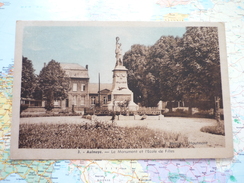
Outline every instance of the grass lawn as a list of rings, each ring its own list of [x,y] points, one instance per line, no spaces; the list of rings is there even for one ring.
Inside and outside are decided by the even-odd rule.
[[[36,148],[59,149],[74,149],[78,148],[85,149],[120,149],[143,148],[174,148],[189,147],[188,138],[184,136],[179,133],[169,132],[165,132],[157,130],[150,129],[146,127],[139,126],[133,127],[124,127],[113,125],[110,123],[96,121],[96,122],[92,124],[88,123],[82,124],[49,124],[45,123],[37,124],[20,124],[19,143],[19,148]]]

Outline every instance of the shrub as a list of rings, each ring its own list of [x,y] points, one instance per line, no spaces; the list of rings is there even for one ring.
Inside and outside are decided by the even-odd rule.
[[[220,135],[225,135],[225,132],[224,123],[222,120],[218,125],[214,126],[206,126],[201,128],[200,131],[213,134]]]
[[[47,100],[45,107],[45,110],[46,108],[47,112],[52,111],[52,110],[54,107],[53,101],[51,101]]]
[[[170,112],[164,113],[164,116],[169,117],[189,117],[193,116],[191,115],[185,111],[180,111],[182,110],[178,111],[172,112],[174,111]]]
[[[183,114],[188,112],[183,111],[185,110],[183,109],[176,109],[176,113],[183,113]]]
[[[196,113],[192,115],[193,117],[202,118],[209,118],[214,119],[214,115],[212,114],[210,114],[206,112],[199,112],[197,113]]]
[[[214,115],[209,113],[208,111],[201,111],[193,114],[189,114],[188,112],[181,109],[176,109],[176,111],[169,112],[165,113],[164,114],[165,117],[188,117],[203,118],[209,118],[214,119]],[[223,118],[224,117],[220,118],[223,119]]]
[[[80,114],[76,113],[72,114],[66,113],[57,113],[59,114],[52,113],[48,112],[50,113],[36,114],[21,114],[20,117],[22,118],[26,117],[24,118],[29,117],[46,117],[61,116],[80,116]]]

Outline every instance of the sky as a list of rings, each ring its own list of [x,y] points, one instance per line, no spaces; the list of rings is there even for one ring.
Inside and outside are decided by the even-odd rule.
[[[114,68],[116,60],[115,53],[116,37],[119,36],[123,54],[130,49],[133,44],[142,44],[148,46],[154,45],[161,36],[167,36],[169,35],[182,37],[186,30],[184,27],[142,27],[128,26],[124,27],[111,25],[109,26],[28,26],[24,28],[22,52],[23,56],[32,61],[36,74],[39,74],[45,63],[47,63],[53,59],[54,60],[63,63],[77,63],[84,67],[88,65],[89,76],[91,83],[98,83],[98,73],[100,73],[100,78],[102,83],[112,83],[112,71]]]

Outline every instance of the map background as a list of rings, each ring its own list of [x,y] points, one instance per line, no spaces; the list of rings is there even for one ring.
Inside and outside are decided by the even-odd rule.
[[[243,167],[244,168],[244,134],[243,130],[244,118],[244,42],[243,36],[244,30],[244,3],[240,0],[170,0],[166,1],[160,0],[129,1],[97,0],[83,0],[81,1],[71,0],[67,2],[55,0],[51,2],[46,0],[40,1],[36,0],[30,1],[25,0],[20,2],[12,0],[13,1],[0,1],[0,66],[1,70],[0,81],[0,174],[0,182],[114,182],[226,182],[242,182],[244,179]],[[85,161],[81,160],[39,161],[10,161],[9,154],[11,131],[12,93],[14,49],[15,39],[15,26],[16,20],[64,20],[97,21],[184,21],[225,22],[226,26],[226,35],[231,101],[233,131],[234,151],[235,155],[233,159],[175,160],[125,160],[121,161],[115,160],[110,161],[104,160],[91,160]]]

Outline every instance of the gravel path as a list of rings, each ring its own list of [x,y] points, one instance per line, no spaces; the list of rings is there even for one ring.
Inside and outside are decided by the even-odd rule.
[[[122,126],[126,126],[130,127],[135,126],[145,126],[152,129],[167,131],[179,133],[188,137],[188,140],[192,147],[224,147],[225,143],[225,136],[219,135],[215,135],[207,133],[201,132],[200,129],[204,126],[212,126],[216,125],[216,121],[212,119],[200,118],[192,118],[170,117],[165,117],[160,120],[154,117],[149,117],[144,120],[135,120],[131,116],[130,119],[116,120],[117,125]],[[61,124],[64,123],[83,124],[87,122],[90,123],[91,121],[87,119],[84,119],[79,116],[75,116],[71,117],[69,116],[67,117],[46,117],[24,118],[20,118],[20,123],[57,123]],[[111,116],[106,116],[102,117],[96,117],[100,120],[105,121],[111,121]]]
[[[150,117],[149,117],[145,120],[118,120],[116,121],[117,125],[124,126],[145,126],[153,129],[166,131],[180,133],[188,137],[188,140],[191,145],[191,147],[224,147],[225,145],[225,136],[206,133],[200,131],[201,128],[205,126],[213,126],[217,125],[216,120],[204,118],[194,118],[172,117],[164,117],[164,118],[160,120],[155,119],[150,119]],[[106,117],[101,117],[101,119],[106,119]],[[112,117],[108,118],[109,119]]]

